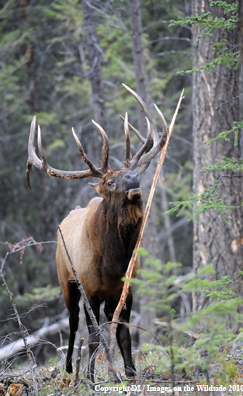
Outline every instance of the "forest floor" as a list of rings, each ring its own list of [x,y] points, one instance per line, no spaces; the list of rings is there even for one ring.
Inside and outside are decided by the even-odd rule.
[[[3,380],[0,380],[0,395],[9,396],[57,396],[76,395],[83,396],[90,395],[101,396],[105,395],[114,396],[120,395],[135,396],[156,396],[161,395],[184,396],[225,396],[232,395],[243,396],[243,367],[238,364],[236,371],[231,361],[231,373],[232,377],[223,382],[219,372],[220,368],[215,362],[211,363],[210,368],[207,373],[191,370],[191,375],[174,371],[172,367],[168,373],[158,373],[155,366],[144,367],[144,364],[136,361],[137,375],[133,380],[127,380],[121,369],[122,379],[122,383],[115,383],[112,378],[108,379],[106,361],[102,353],[97,356],[96,363],[96,369],[95,384],[92,385],[90,381],[86,378],[86,365],[82,367],[79,373],[67,374],[62,365],[56,362],[52,365],[48,367],[36,367],[23,370],[20,369],[13,371],[6,372]]]

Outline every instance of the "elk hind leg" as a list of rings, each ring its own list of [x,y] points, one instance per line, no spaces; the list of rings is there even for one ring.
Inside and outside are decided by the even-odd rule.
[[[126,300],[125,308],[122,309],[120,316],[120,322],[123,323],[118,325],[116,334],[117,338],[117,342],[121,352],[124,362],[125,369],[125,373],[128,378],[134,377],[136,371],[135,366],[132,359],[131,344],[131,338],[129,328],[125,323],[129,323],[130,315],[132,304],[132,293],[130,292]],[[105,303],[105,313],[107,317],[108,321],[111,321],[118,302],[119,301],[110,300]]]

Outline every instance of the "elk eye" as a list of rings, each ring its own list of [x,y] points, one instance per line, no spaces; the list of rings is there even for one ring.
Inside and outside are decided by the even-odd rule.
[[[112,187],[114,185],[114,181],[113,180],[109,180],[107,183],[108,187]]]

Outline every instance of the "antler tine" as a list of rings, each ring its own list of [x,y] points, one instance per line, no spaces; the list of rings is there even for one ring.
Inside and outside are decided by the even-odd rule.
[[[154,143],[156,144],[159,140],[159,138],[156,127],[148,110],[146,105],[140,96],[134,91],[130,88],[124,84],[122,84],[135,98],[138,102],[142,108],[146,116],[149,120],[151,124],[152,131]]]
[[[75,140],[79,149],[81,156],[83,160],[88,166],[90,169],[90,170],[94,175],[99,174],[98,178],[103,176],[102,172],[99,171],[88,158],[84,151],[83,147],[75,132],[74,128],[72,128],[72,132]]]
[[[44,173],[48,173],[48,166],[44,153],[42,143],[41,134],[41,130],[39,125],[38,124],[37,140],[38,146],[38,150],[40,157]]]
[[[164,145],[166,141],[168,130],[167,124],[165,119],[162,113],[155,104],[155,107],[162,121],[164,127],[164,131],[163,131],[159,140],[153,147],[150,151],[145,154],[142,155],[139,160],[137,164],[137,166],[145,165],[146,164],[150,162],[158,153],[162,148]],[[144,172],[147,168],[148,167],[144,167],[140,173],[140,174]]]
[[[168,133],[166,132],[168,132],[168,128],[167,123],[164,116],[160,110],[155,103],[154,106],[160,117],[164,127],[164,132]]]
[[[28,158],[26,166],[26,179],[29,187],[31,190],[30,175],[32,169],[32,165],[43,171],[43,168],[42,163],[36,154],[34,144],[36,132],[36,116],[34,116],[31,123],[30,130],[28,145]]]
[[[139,173],[141,174],[146,170],[150,163],[153,158],[157,155],[164,145],[166,141],[168,129],[166,121],[162,113],[155,104],[155,107],[162,121],[164,128],[164,129],[159,140],[156,144],[153,144],[153,148],[149,147],[151,131],[149,133],[150,127],[150,121],[146,118],[147,123],[148,127],[148,132],[147,141],[148,143],[146,149],[144,149],[145,144],[134,157],[132,161],[131,162],[131,166],[133,170],[135,167],[144,165],[140,172]]]
[[[144,144],[146,140],[134,126],[133,128],[133,125],[128,122],[128,124],[129,128],[133,131],[142,143]],[[124,122],[125,122],[125,118],[121,115],[119,116],[123,121]]]
[[[50,166],[47,162],[44,153],[41,136],[41,130],[38,125],[38,148],[40,159],[36,154],[34,145],[35,141],[36,131],[36,115],[31,123],[29,139],[28,148],[28,156],[26,174],[27,183],[31,189],[30,178],[30,173],[32,169],[32,165],[51,176],[67,179],[79,179],[89,177],[97,177],[102,178],[103,174],[102,169],[95,167],[88,159],[84,152],[83,153],[86,162],[90,169],[81,171],[67,171],[56,169]]]
[[[164,129],[159,140],[148,153],[144,154],[140,159],[138,163],[138,166],[146,164],[150,162],[158,153],[162,148],[164,145],[166,141],[168,130],[167,122],[166,121],[162,113],[155,103],[154,105],[156,107],[155,108],[159,115],[163,124]],[[146,166],[141,169],[140,174],[144,172],[147,168],[147,166]]]
[[[143,145],[136,155],[134,157],[130,163],[131,170],[139,166],[143,166],[140,172],[141,175],[147,168],[152,159],[157,155],[164,145],[166,140],[168,129],[166,121],[162,113],[155,104],[155,106],[163,125],[163,131],[161,134],[160,138],[159,138],[155,125],[149,112],[144,102],[137,93],[124,84],[123,85],[136,99],[141,106],[146,115],[145,119],[146,118],[148,130],[147,138],[145,140],[142,136],[130,123],[129,126],[143,143]],[[124,122],[124,119],[121,115],[120,117]],[[153,135],[153,139],[151,139],[151,134]]]
[[[131,153],[130,146],[130,138],[128,122],[128,116],[126,112],[125,117],[124,123],[125,141],[125,153],[124,166],[125,168],[129,168],[130,166],[130,157]]]
[[[45,157],[43,148],[42,143],[40,126],[38,124],[38,149],[41,160],[42,165],[42,169],[43,171],[51,176],[54,176],[59,178],[72,179],[76,179],[88,177],[97,177],[102,178],[103,174],[100,169],[97,169],[87,157],[77,136],[75,133],[73,127],[72,129],[73,135],[81,152],[84,153],[82,157],[85,163],[89,166],[90,170],[78,171],[65,171],[56,169],[50,166],[47,162]]]
[[[149,121],[147,117],[145,117],[147,123],[147,127],[148,131],[147,134],[147,138],[144,143],[143,145],[136,154],[133,158],[131,162],[131,169],[133,169],[136,167],[139,160],[143,154],[151,149],[151,126]]]
[[[103,142],[102,152],[101,169],[102,172],[105,173],[108,171],[109,150],[109,142],[108,137],[106,133],[102,127],[97,123],[93,120],[92,119],[93,124],[98,128],[102,136]]]
[[[139,175],[140,175],[146,171],[146,170],[149,166],[151,161],[149,161],[149,162],[145,164],[139,172],[138,171]]]

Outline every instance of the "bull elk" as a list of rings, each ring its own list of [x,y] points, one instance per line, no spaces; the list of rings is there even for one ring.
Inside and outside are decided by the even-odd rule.
[[[82,158],[89,169],[80,171],[65,171],[52,168],[47,162],[42,147],[40,126],[38,126],[38,144],[39,158],[35,152],[36,118],[34,117],[31,124],[28,148],[28,157],[26,175],[28,184],[30,188],[30,173],[32,165],[51,176],[67,179],[100,178],[99,182],[90,184],[101,197],[96,197],[91,200],[86,208],[76,208],[63,220],[60,226],[66,246],[72,261],[98,323],[99,317],[100,303],[105,302],[104,313],[110,322],[122,291],[123,283],[121,279],[125,274],[140,231],[143,215],[143,206],[140,187],[140,176],[146,169],[165,144],[167,133],[167,126],[164,118],[159,109],[155,106],[163,123],[163,131],[159,137],[153,120],[143,100],[132,90],[124,85],[127,90],[134,96],[143,109],[147,123],[147,137],[145,138],[128,122],[127,115],[124,120],[125,140],[125,151],[124,168],[116,170],[111,170],[108,163],[109,155],[109,145],[108,138],[102,127],[93,121],[102,135],[103,143],[101,165],[98,169],[88,158],[73,128],[72,132],[78,146]],[[66,364],[67,373],[72,373],[72,357],[76,332],[78,328],[80,293],[74,280],[74,276],[60,236],[58,231],[57,238],[56,263],[58,276],[66,306],[69,312],[70,333]],[[117,330],[117,340],[124,362],[126,376],[132,378],[135,374],[135,367],[132,359],[130,331],[126,325],[119,324]],[[88,377],[93,383],[94,375],[95,351],[100,343],[87,311],[84,306],[89,333],[89,359]],[[142,143],[141,147],[131,160],[129,128],[138,136]],[[129,323],[132,302],[132,294],[131,290],[126,302],[126,307],[121,311],[120,322]],[[135,277],[140,264],[138,259],[132,276]],[[140,172],[135,172],[136,167],[141,167]]]

